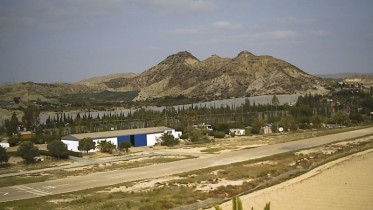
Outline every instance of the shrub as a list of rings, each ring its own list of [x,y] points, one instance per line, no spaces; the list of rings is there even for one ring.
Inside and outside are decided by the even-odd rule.
[[[47,145],[47,148],[51,156],[52,155],[53,157],[62,158],[68,158],[69,153],[67,149],[67,147],[62,141],[58,140],[55,140],[51,142]]]
[[[252,130],[250,129],[245,129],[245,136],[249,136],[252,135]]]
[[[224,138],[225,136],[225,132],[216,131],[215,133],[214,131],[214,138]]]
[[[128,153],[130,147],[132,146],[130,142],[128,141],[122,141],[124,142],[120,142],[119,147],[121,149],[125,149],[126,153]]]
[[[99,148],[101,152],[106,153],[112,154],[113,149],[117,148],[116,147],[112,142],[104,140],[105,141],[100,141],[98,145],[98,149]]]
[[[161,145],[166,146],[171,146],[178,145],[180,141],[176,137],[176,140],[173,135],[170,135],[165,133],[161,138],[162,140]]]
[[[23,158],[26,162],[26,163],[30,163],[34,162],[34,157],[38,156],[40,153],[39,154],[39,149],[36,147],[34,145],[31,141],[26,141],[21,143],[17,150],[17,155]]]
[[[1,146],[0,147],[0,163],[7,162],[8,162],[9,158],[9,156],[6,151],[6,149]]]
[[[187,133],[185,133],[181,135],[180,138],[181,139],[183,139],[184,140],[189,138],[189,134]]]

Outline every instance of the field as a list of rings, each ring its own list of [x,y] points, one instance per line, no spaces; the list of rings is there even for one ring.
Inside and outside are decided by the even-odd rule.
[[[193,209],[210,207],[217,203],[221,203],[228,200],[237,195],[241,195],[279,183],[305,173],[318,166],[342,157],[355,153],[373,148],[373,136],[367,136],[361,138],[340,142],[304,150],[289,152],[268,157],[226,165],[213,167],[165,177],[134,182],[128,182],[110,186],[97,188],[59,195],[55,195],[26,200],[2,203],[0,204],[0,208],[7,209],[45,209],[49,208],[68,209],[166,209],[174,208],[185,209]],[[215,150],[206,152],[220,152]],[[189,148],[193,150],[196,148]]]

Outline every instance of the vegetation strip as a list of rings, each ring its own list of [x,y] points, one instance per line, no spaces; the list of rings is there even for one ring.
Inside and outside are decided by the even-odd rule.
[[[192,156],[176,156],[172,157],[166,156],[160,156],[158,157],[151,157],[145,160],[137,160],[130,162],[126,162],[129,160],[124,160],[111,163],[107,163],[91,165],[75,167],[62,170],[57,170],[42,172],[35,173],[26,175],[17,176],[0,178],[0,187],[12,186],[14,185],[25,184],[50,180],[64,178],[70,176],[79,176],[86,175],[91,173],[107,171],[118,170],[128,168],[132,168],[145,166],[150,165],[163,163],[170,162],[187,159],[196,158]]]

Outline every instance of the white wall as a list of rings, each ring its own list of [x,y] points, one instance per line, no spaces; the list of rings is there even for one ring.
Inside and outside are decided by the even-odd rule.
[[[0,143],[0,146],[4,148],[9,148],[10,144],[9,146],[9,143]]]
[[[180,138],[180,137],[182,134],[182,132],[180,131],[171,130],[167,130],[164,132],[170,134],[174,136],[174,138]]]
[[[60,140],[67,145],[67,149],[72,151],[79,152],[81,152],[78,150],[79,142],[80,141],[66,140]],[[117,139],[116,137],[114,138],[98,139],[93,139],[93,143],[94,141],[97,148],[99,142],[105,140],[112,143],[117,146]],[[95,152],[100,150],[96,148],[96,149],[91,150],[88,152]]]
[[[156,144],[157,143],[157,139],[159,139],[160,141],[160,139],[163,135],[164,133],[168,133],[174,136],[174,138],[181,138],[179,137],[183,134],[182,133],[181,131],[169,130],[167,130],[163,133],[147,134],[147,146],[152,146]]]
[[[63,143],[67,145],[67,149],[71,151],[79,152],[78,147],[79,143],[78,141],[66,140],[61,140]]]
[[[160,139],[163,135],[163,133],[156,133],[154,134],[147,134],[147,146],[153,146],[157,143],[157,139]]]

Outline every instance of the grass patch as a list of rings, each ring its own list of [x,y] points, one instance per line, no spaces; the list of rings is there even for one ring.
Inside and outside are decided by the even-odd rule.
[[[8,177],[0,178],[0,187],[12,186],[14,185],[25,184],[44,181],[63,178],[70,176],[81,176],[93,173],[100,172],[118,170],[145,166],[150,165],[170,162],[182,160],[187,159],[196,158],[193,156],[167,157],[164,157],[155,157],[143,160],[133,161],[121,161],[117,163],[106,164],[99,166],[100,165],[86,166],[72,171],[66,170],[61,170],[46,172],[43,174],[39,173],[35,173],[31,175],[27,176],[20,176]]]
[[[218,148],[214,147],[215,148],[208,148],[200,151],[208,154],[218,154],[218,152],[222,150],[222,148]]]

